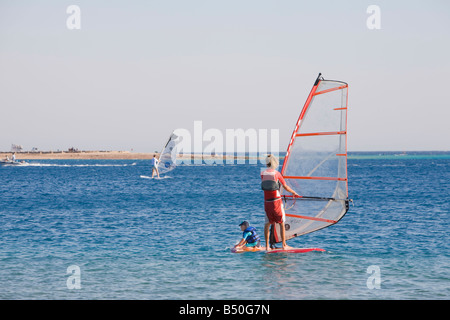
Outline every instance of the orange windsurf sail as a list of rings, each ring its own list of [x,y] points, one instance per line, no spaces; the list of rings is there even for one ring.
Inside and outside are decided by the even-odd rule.
[[[287,239],[313,232],[336,223],[344,216],[348,209],[347,142],[347,107],[348,85],[344,81],[326,80],[319,74],[300,113],[289,143],[281,171],[286,183],[300,195],[300,197],[294,197],[283,189],[282,193],[285,203],[286,220],[285,227]],[[281,242],[280,225],[272,229],[272,242]]]

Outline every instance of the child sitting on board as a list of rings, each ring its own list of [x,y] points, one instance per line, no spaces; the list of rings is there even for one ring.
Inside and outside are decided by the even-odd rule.
[[[243,221],[239,226],[243,232],[243,236],[239,243],[234,246],[235,248],[244,247],[242,246],[251,247],[260,247],[260,238],[258,234],[257,235],[256,230],[254,227],[250,226],[248,221]]]

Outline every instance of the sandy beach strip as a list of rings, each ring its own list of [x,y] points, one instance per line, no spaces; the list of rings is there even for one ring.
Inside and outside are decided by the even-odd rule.
[[[62,151],[56,152],[48,151],[44,152],[16,152],[15,155],[17,160],[22,160],[45,159],[49,160],[70,159],[97,159],[122,160],[131,159],[129,160],[138,159],[151,159],[154,154],[158,156],[157,153],[134,153],[127,151],[88,151],[72,152]],[[4,159],[8,156],[11,159],[12,153],[10,152],[0,152],[0,159]]]

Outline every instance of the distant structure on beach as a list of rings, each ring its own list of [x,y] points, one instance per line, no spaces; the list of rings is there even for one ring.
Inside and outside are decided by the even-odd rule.
[[[23,150],[23,146],[21,145],[12,144],[11,147],[11,152],[21,152]]]

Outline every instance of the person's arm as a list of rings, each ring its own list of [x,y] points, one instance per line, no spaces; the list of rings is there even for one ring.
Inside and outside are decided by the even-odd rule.
[[[251,232],[247,232],[240,241],[235,247],[242,246],[246,244],[247,243],[246,239],[247,239],[250,234],[251,236]]]
[[[284,179],[281,174],[279,174],[278,179],[282,185],[285,190],[291,193],[295,196],[299,196],[294,190],[287,185]]]
[[[287,191],[291,193],[295,196],[299,196],[294,190],[285,184],[283,184],[283,188]]]
[[[240,247],[246,244],[246,240],[242,238],[239,243],[234,246],[236,247]]]

